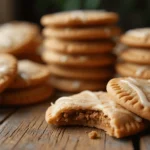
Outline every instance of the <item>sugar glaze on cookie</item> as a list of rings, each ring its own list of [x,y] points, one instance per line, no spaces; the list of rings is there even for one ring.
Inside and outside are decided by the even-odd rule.
[[[120,81],[124,83],[125,83],[135,91],[139,97],[140,102],[145,106],[150,107],[150,102],[147,97],[145,93],[144,94],[143,89],[145,91],[150,93],[150,83],[143,86],[139,83],[141,82],[138,82],[136,79],[130,78],[126,79]],[[142,86],[143,90],[139,87],[141,87]]]

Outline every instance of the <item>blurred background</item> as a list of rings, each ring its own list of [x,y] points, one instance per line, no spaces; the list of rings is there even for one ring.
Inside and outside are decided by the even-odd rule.
[[[2,23],[10,21],[15,19],[16,20],[24,20],[34,22],[40,24],[40,19],[42,15],[46,14],[51,13],[68,10],[85,9],[103,9],[116,12],[120,14],[120,20],[119,24],[122,28],[123,30],[127,30],[133,28],[150,26],[150,0],[0,0],[0,23]]]

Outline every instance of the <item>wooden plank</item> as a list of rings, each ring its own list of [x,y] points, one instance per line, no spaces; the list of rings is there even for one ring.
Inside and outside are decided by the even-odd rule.
[[[145,133],[140,136],[140,150],[150,150],[150,129],[146,131],[145,132]]]
[[[105,150],[133,150],[134,149],[131,138],[133,137],[121,139],[117,139],[109,136],[110,135],[106,135],[105,144]]]
[[[0,108],[0,124],[1,124],[10,116],[17,110],[15,109],[11,108],[13,109],[9,108]]]
[[[44,116],[45,116],[45,112],[48,106],[49,106],[49,102],[46,102],[46,103],[20,109],[6,120],[0,127],[0,148],[4,150],[18,149],[27,150],[35,150],[33,149],[40,150],[42,149],[47,150],[51,149],[54,150],[89,150],[100,150],[98,149],[106,150],[113,150],[111,149],[120,150],[128,149],[127,150],[133,149],[130,139],[124,140],[117,140],[114,138],[112,138],[107,135],[102,131],[97,129],[82,127],[62,127],[60,128],[48,125],[45,121]],[[89,132],[93,130],[95,130],[100,134],[100,138],[95,140],[89,139],[88,135],[88,131]]]

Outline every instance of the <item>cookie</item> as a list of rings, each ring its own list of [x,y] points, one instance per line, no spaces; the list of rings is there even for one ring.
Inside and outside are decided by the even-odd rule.
[[[114,13],[115,12],[110,12],[99,10],[77,10],[73,11],[70,11],[62,12],[51,14],[46,15],[41,18],[41,24],[45,26],[77,26],[94,25],[99,25],[110,24],[114,24],[118,21],[119,17],[118,14]]]
[[[138,29],[133,29],[128,31],[123,35],[121,36],[120,41],[125,44],[129,46],[137,47],[150,48],[150,36],[149,38],[150,32],[150,28],[136,28]]]
[[[113,41],[109,40],[90,41],[70,41],[55,39],[46,39],[44,42],[45,49],[50,50],[51,50],[62,53],[71,54],[98,54],[111,52],[115,45],[115,43]]]
[[[120,28],[115,26],[101,26],[103,27],[96,26],[92,26],[94,27],[89,27],[67,28],[59,28],[49,27],[44,29],[43,32],[43,36],[51,38],[51,37],[58,38],[68,40],[81,40],[104,39],[108,39],[112,37],[119,36],[121,32]]]
[[[90,90],[95,91],[100,90],[104,90],[106,89],[106,85],[107,81],[99,81],[83,80],[79,80],[64,78],[59,77],[55,76],[51,76],[51,77],[50,81],[52,86],[57,89],[60,90],[68,92],[79,92],[85,90]]]
[[[113,97],[116,102],[128,110],[138,115],[143,118],[150,120],[150,85],[150,81],[149,80],[130,78],[116,78],[114,79],[113,79],[108,82],[107,89],[108,93]]]
[[[146,65],[141,65],[130,63],[118,63],[116,66],[116,70],[120,75],[128,77],[134,77],[144,79],[150,79],[150,66]]]
[[[43,52],[42,57],[44,61],[50,64],[55,64],[67,66],[71,66],[86,67],[91,67],[96,66],[94,67],[103,66],[113,65],[115,63],[116,57],[112,54],[94,55],[68,55],[46,50],[47,51]]]
[[[39,27],[36,25],[31,23],[25,22],[19,22],[15,21],[17,22],[12,22],[4,24],[0,26],[0,53],[7,53],[16,54],[21,53],[28,50],[28,49],[30,50],[38,46],[39,44]]]
[[[20,89],[10,91],[6,91],[1,94],[0,97],[0,106],[7,106],[11,105],[9,106],[25,105],[33,104],[45,101],[46,99],[52,95],[53,91],[50,85],[46,84],[42,84],[44,85],[37,86],[33,88],[32,86],[32,88]]]
[[[22,88],[34,86],[45,83],[49,78],[50,77],[50,73],[48,67],[44,65],[33,62],[29,60],[20,60],[18,63],[18,73],[14,81],[9,87],[10,88]]]
[[[120,55],[119,55],[121,59],[125,60],[125,61],[133,63],[149,65],[150,63],[150,50],[148,49],[141,49],[133,48],[129,48],[120,53]]]
[[[0,54],[0,92],[4,91],[13,81],[17,74],[17,62],[16,58],[11,55],[7,54]]]
[[[96,92],[84,91],[78,94],[66,97],[62,97],[57,100],[54,104],[52,102],[51,106],[47,109],[45,116],[47,123],[59,126],[72,125],[80,125],[84,126],[95,127],[99,129],[103,129],[107,134],[114,137],[119,138],[135,134],[141,131],[147,126],[147,122],[141,118],[130,112],[119,105],[113,101],[111,97],[105,92]]]
[[[49,66],[50,70],[50,71],[52,75],[54,75],[66,78],[79,79],[88,80],[86,79],[91,80],[100,80],[98,79],[104,80],[112,78],[114,74],[113,66],[104,68],[77,68],[67,67],[59,65],[55,65],[53,64]]]

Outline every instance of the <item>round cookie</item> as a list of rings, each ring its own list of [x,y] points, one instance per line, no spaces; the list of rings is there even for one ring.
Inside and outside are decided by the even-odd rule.
[[[17,22],[12,22],[4,24],[0,26],[0,53],[7,53],[16,54],[21,53],[25,51],[34,49],[38,46],[40,42],[39,27],[36,25],[31,23],[25,22],[19,22],[15,21]]]
[[[47,51],[47,50],[43,52],[42,57],[44,61],[50,64],[55,64],[67,66],[88,67],[92,67],[96,66],[94,67],[104,66],[113,65],[115,62],[116,58],[113,54],[99,55],[69,55],[53,52],[55,51]]]
[[[78,68],[67,67],[59,65],[55,65],[53,64],[51,65],[50,66],[50,71],[52,75],[54,75],[66,78],[80,79],[87,80],[87,79],[92,80],[106,80],[112,78],[114,74],[114,72],[113,68],[108,67],[106,68]]]
[[[111,80],[110,80],[107,85],[107,91],[110,96],[112,96],[113,100],[114,100],[119,104],[128,110],[134,113],[143,118],[150,120],[150,96],[149,92],[150,86],[150,81],[148,80],[139,79],[133,78],[115,78]]]
[[[17,62],[16,58],[8,54],[0,54],[0,93],[4,91],[13,81],[17,74]]]
[[[88,80],[90,81],[80,80],[70,79],[62,78],[54,76],[52,76],[50,81],[52,86],[57,89],[60,90],[68,92],[79,92],[85,90],[97,91],[98,90],[105,90],[106,88],[106,86],[107,82],[105,81],[94,81]]]
[[[70,11],[62,12],[51,14],[46,15],[41,18],[41,24],[45,26],[75,26],[96,25],[113,24],[117,22],[119,18],[118,14],[114,13],[115,12],[110,12],[99,10],[83,10],[85,11],[79,10],[75,10],[77,11]]]
[[[134,77],[144,79],[150,79],[150,66],[144,65],[135,64],[129,63],[120,63],[116,64],[116,71],[122,76],[130,77]]]
[[[15,79],[13,83],[8,87],[11,88],[22,88],[34,86],[41,84],[42,84],[48,80],[50,75],[50,73],[48,67],[44,65],[33,62],[29,60],[20,60],[18,63],[18,74]]]
[[[103,27],[93,26],[93,27],[71,28],[59,28],[49,27],[44,29],[43,31],[43,35],[47,37],[60,38],[60,39],[71,40],[84,40],[107,39],[120,35],[121,31],[119,27],[113,26],[109,26]]]
[[[53,91],[53,89],[49,86],[51,85],[45,84],[43,85],[41,85],[33,88],[32,86],[32,88],[20,89],[10,91],[6,91],[4,92],[0,95],[0,106],[9,106],[26,105],[33,104],[45,101],[48,97],[52,95]]]
[[[129,46],[137,47],[150,48],[150,28],[136,28],[138,29],[133,29],[128,31],[123,35],[121,36],[120,41],[125,44]]]
[[[150,63],[150,50],[148,49],[142,49],[138,48],[140,49],[134,48],[129,48],[127,49],[126,49],[119,54],[121,55],[119,55],[121,59],[125,60],[125,61],[133,63],[149,65]]]
[[[46,39],[44,42],[45,49],[49,50],[53,50],[57,52],[65,53],[70,54],[91,54],[106,53],[111,52],[115,45],[115,43],[114,42],[110,40],[94,41],[68,41],[56,39]]]

